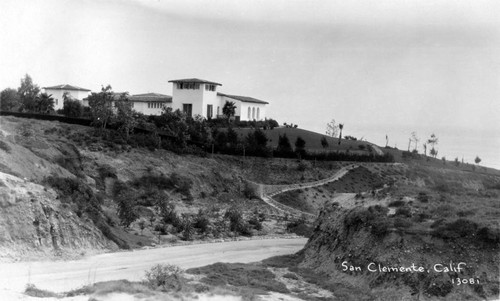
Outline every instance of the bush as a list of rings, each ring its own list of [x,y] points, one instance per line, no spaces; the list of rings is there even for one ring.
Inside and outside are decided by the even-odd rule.
[[[11,151],[11,147],[5,142],[1,140],[0,141],[0,149],[4,150],[5,152],[10,153]]]
[[[458,219],[453,222],[449,223],[439,226],[433,231],[432,235],[443,238],[456,238],[472,236],[477,232],[478,227],[477,223],[471,221],[466,219]]]
[[[394,200],[396,201],[391,201],[388,205],[388,207],[400,207],[405,205],[407,203],[401,200]]]
[[[77,100],[67,99],[64,100],[63,108],[61,111],[62,114],[68,117],[81,117],[83,114],[83,107],[81,103]]]
[[[400,207],[397,209],[396,210],[395,215],[398,216],[411,217],[412,215],[411,208],[406,206],[404,207]]]
[[[417,197],[418,200],[423,203],[427,203],[429,201],[429,197],[426,192],[419,192],[418,196]]]
[[[386,234],[391,226],[391,224],[389,220],[380,218],[381,219],[376,219],[374,220],[370,223],[371,227],[370,232],[371,230],[371,233],[377,236],[382,236]]]
[[[391,222],[387,219],[388,208],[378,205],[367,207],[358,208],[354,208],[345,216],[344,223],[345,227],[349,228],[358,229],[363,226],[370,227],[371,233],[381,236],[386,234],[391,226]]]
[[[408,228],[412,226],[412,222],[409,220],[398,217],[394,219],[394,227],[397,228]]]
[[[303,217],[293,220],[287,224],[287,231],[294,233],[300,236],[309,237],[312,235],[313,229],[311,225],[309,225],[304,217]]]
[[[159,289],[166,292],[175,291],[181,290],[185,282],[183,275],[183,270],[177,266],[168,264],[158,264],[154,266],[149,270],[145,272],[145,281],[146,285],[153,289]]]
[[[200,209],[196,217],[195,216],[194,227],[197,228],[202,233],[207,233],[209,229],[210,225],[210,221],[204,212]]]
[[[248,222],[248,224],[252,226],[255,230],[259,231],[262,230],[262,224],[257,215],[254,215]]]

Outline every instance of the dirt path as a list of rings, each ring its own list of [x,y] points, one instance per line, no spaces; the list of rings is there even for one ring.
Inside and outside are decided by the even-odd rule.
[[[300,216],[304,215],[310,218],[315,218],[316,216],[310,213],[298,210],[275,201],[272,197],[278,194],[288,191],[313,187],[320,186],[332,182],[336,181],[342,177],[346,174],[351,170],[358,167],[357,165],[350,165],[342,168],[338,171],[332,176],[328,178],[312,182],[286,185],[267,185],[255,183],[253,184],[258,185],[258,190],[260,194],[261,198],[264,202],[280,211],[285,212],[291,215],[296,216]]]
[[[145,270],[158,263],[167,263],[177,265],[185,269],[202,266],[218,262],[241,262],[245,263],[258,261],[274,256],[294,253],[303,248],[307,239],[301,238],[299,239],[274,239],[238,241],[200,245],[201,244],[125,252],[111,253],[98,255],[79,260],[55,262],[25,262],[0,264],[0,297],[8,292],[19,292],[23,291],[27,283],[34,283],[37,287],[57,292],[63,292],[96,282],[121,279],[136,281],[143,279]]]

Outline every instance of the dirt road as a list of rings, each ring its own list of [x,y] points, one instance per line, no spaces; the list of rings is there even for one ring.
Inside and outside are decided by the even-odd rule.
[[[126,279],[134,281],[141,280],[144,276],[144,271],[157,263],[167,263],[177,265],[185,269],[193,267],[203,266],[217,262],[255,262],[272,256],[290,254],[299,251],[305,244],[308,239],[267,239],[263,240],[255,240],[181,246],[124,252],[103,254],[73,261],[47,262],[25,262],[0,264],[0,291],[23,291],[27,283],[34,283],[37,287],[57,292],[63,292],[95,282],[122,279]]]

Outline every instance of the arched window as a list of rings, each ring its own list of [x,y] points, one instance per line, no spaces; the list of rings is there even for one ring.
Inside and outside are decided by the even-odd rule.
[[[252,110],[252,120],[255,119],[255,107],[253,107]]]
[[[248,111],[248,118],[250,121],[251,117],[251,109],[249,106]]]
[[[260,120],[260,108],[257,108],[257,120]]]

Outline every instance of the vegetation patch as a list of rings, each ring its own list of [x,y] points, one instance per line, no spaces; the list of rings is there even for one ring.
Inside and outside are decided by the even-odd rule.
[[[195,268],[185,271],[190,274],[205,275],[201,280],[202,282],[210,285],[225,286],[229,285],[239,287],[247,287],[265,292],[272,291],[283,293],[289,293],[289,291],[284,284],[276,280],[276,278],[274,274],[264,266],[248,264],[236,263],[231,264],[227,263],[215,263],[215,264],[199,268]]]

